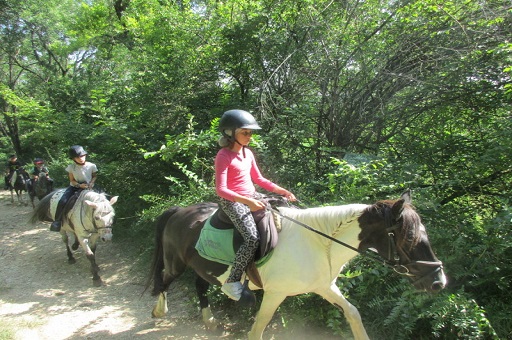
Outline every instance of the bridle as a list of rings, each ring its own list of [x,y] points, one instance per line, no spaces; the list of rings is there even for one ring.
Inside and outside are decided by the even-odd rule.
[[[85,224],[83,218],[84,220],[84,206],[83,201],[80,205],[80,222],[82,226],[85,231],[91,234],[95,234],[99,233],[100,230],[104,229],[108,229],[112,230],[112,226],[104,227],[98,227],[96,223],[96,220],[94,216],[94,210],[93,208],[91,213],[92,215],[91,221],[92,219],[93,230],[88,229]]]
[[[442,261],[412,261],[403,250],[398,248],[395,239],[395,232],[400,226],[399,222],[397,221],[391,226],[386,229],[389,244],[388,251],[388,259],[379,259],[374,256],[375,252],[362,251],[350,245],[320,231],[304,223],[284,215],[276,209],[272,209],[277,215],[324,237],[334,242],[352,250],[367,258],[379,263],[383,263],[387,267],[392,269],[398,274],[410,278],[414,286],[417,286],[425,280],[443,269]],[[419,274],[417,270],[412,270],[411,266],[415,265],[431,267],[435,268],[426,274],[418,278]],[[404,258],[405,264],[402,264],[400,253]]]
[[[394,270],[397,274],[411,278],[413,286],[417,286],[429,277],[434,275],[443,269],[443,265],[441,261],[412,261],[403,250],[397,247],[395,239],[395,232],[393,232],[399,228],[398,220],[390,227],[386,228],[386,233],[388,237],[388,241],[389,245],[388,250],[388,260],[384,260],[384,264]],[[413,272],[419,272],[410,268],[414,265],[425,267],[433,267],[435,268],[422,276],[418,278],[419,274]],[[405,264],[401,264],[399,250],[405,260]]]

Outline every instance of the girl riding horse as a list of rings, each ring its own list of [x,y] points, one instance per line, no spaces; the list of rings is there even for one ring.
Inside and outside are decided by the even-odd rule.
[[[254,130],[261,129],[254,117],[246,111],[236,109],[227,111],[222,116],[219,123],[219,129],[222,135],[218,142],[221,147],[215,159],[215,183],[220,207],[230,219],[243,238],[243,243],[236,253],[234,264],[232,268],[231,273],[221,289],[227,296],[236,301],[240,300],[243,289],[241,278],[247,267],[253,259],[259,244],[259,237],[255,221],[251,213],[267,206],[257,198],[261,197],[256,191],[254,183],[265,189],[283,196],[292,201],[296,200],[294,194],[270,181],[261,174],[252,151],[247,148]]]
[[[68,151],[69,157],[74,162],[66,167],[70,181],[70,185],[59,200],[54,220],[51,225],[50,230],[53,231],[59,232],[61,228],[64,209],[70,197],[81,189],[93,189],[95,180],[96,180],[97,168],[95,164],[87,161],[86,160],[87,153],[81,145],[72,145]]]
[[[53,184],[53,180],[49,176],[49,171],[47,167],[46,168],[44,159],[40,158],[35,158],[33,162],[34,166],[29,173],[31,176],[31,187],[35,189],[35,184],[38,180],[42,172],[44,176],[46,176],[49,183],[50,188],[49,191],[52,191]]]

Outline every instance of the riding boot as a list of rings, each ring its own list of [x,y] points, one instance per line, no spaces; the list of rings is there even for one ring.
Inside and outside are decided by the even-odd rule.
[[[62,216],[64,207],[66,203],[61,199],[58,203],[58,205],[56,211],[55,219],[52,223],[50,227],[50,231],[60,232],[62,224]]]
[[[54,222],[52,222],[50,229],[52,231],[60,232],[60,231],[62,225],[62,221],[64,213],[65,206],[67,205],[68,201],[73,194],[76,193],[79,189],[71,186],[66,189],[66,190],[61,197],[58,203],[55,215]]]
[[[50,227],[50,231],[60,232],[62,224],[63,211],[66,204],[67,203],[67,199],[66,194],[63,194],[63,195],[59,201],[57,207],[56,211],[55,218]]]

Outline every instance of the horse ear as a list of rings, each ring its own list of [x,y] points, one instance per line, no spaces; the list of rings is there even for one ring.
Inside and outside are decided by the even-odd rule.
[[[401,198],[394,203],[391,209],[392,215],[393,218],[396,219],[401,215],[403,208],[403,206],[406,200],[403,198]]]
[[[98,206],[97,204],[91,201],[87,200],[83,201],[86,202],[84,203],[94,208],[97,208]]]
[[[411,204],[412,202],[412,196],[411,191],[412,190],[408,189],[401,195],[400,199],[402,199],[406,202],[405,203]]]
[[[110,199],[110,204],[112,205],[116,203],[118,199],[119,196],[115,196]]]

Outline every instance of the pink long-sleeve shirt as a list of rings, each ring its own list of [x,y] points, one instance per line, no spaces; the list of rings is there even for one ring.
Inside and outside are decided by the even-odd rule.
[[[221,148],[217,154],[215,160],[215,183],[217,195],[228,200],[233,201],[236,194],[246,197],[251,197],[256,192],[255,184],[269,191],[273,191],[276,186],[273,182],[263,177],[256,163],[254,155],[250,149],[245,148],[245,158],[241,149],[240,152],[234,152],[227,148]]]

